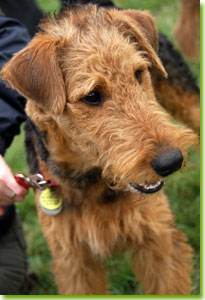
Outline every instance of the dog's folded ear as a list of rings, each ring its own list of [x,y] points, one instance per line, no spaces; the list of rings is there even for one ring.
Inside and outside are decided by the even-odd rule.
[[[65,88],[62,74],[58,62],[58,56],[57,52],[58,46],[58,40],[43,34],[39,34],[22,50],[14,55],[12,59],[8,63],[4,65],[0,75],[9,87],[13,88],[20,92],[25,97],[30,100],[36,101],[44,110],[56,115],[61,114],[63,111],[65,106],[66,100]]]
[[[116,26],[118,27],[118,29],[127,35],[132,36],[136,39],[138,44],[140,48],[146,52],[152,64],[163,76],[167,77],[167,74],[162,64],[162,63],[157,54],[158,48],[158,36],[154,19],[151,14],[147,11],[143,11],[128,9],[130,10],[114,10],[110,11],[111,14]]]

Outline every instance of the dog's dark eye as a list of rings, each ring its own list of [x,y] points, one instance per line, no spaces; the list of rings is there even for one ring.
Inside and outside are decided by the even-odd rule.
[[[141,73],[142,75],[142,70],[138,70],[135,72],[135,76],[137,80],[141,85],[142,82],[142,78]]]
[[[87,104],[94,106],[98,106],[102,104],[104,99],[103,95],[98,91],[93,91],[86,96],[81,99],[81,101],[82,101]]]

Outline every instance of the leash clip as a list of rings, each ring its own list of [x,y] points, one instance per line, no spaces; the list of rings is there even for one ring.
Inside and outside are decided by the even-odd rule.
[[[40,188],[38,189],[44,190],[47,186],[47,182],[40,173],[36,173],[38,174],[31,175],[28,177],[27,178],[29,182],[30,180],[31,185],[35,188]]]
[[[43,190],[47,187],[47,182],[41,174],[39,173],[28,176],[26,176],[22,173],[19,173],[14,176],[17,182],[24,187],[28,189],[28,188],[32,187],[37,188]]]

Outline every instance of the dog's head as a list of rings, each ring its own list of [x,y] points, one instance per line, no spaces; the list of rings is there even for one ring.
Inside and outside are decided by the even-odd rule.
[[[51,154],[56,161],[70,164],[75,168],[88,170],[96,166],[102,168],[102,174],[107,180],[127,186],[131,189],[150,193],[159,190],[162,184],[161,178],[180,168],[187,148],[194,140],[192,132],[172,124],[168,115],[162,109],[156,100],[152,87],[149,68],[155,68],[165,77],[166,72],[157,54],[157,32],[153,18],[147,11],[123,10],[111,9],[107,10],[93,5],[87,5],[67,10],[54,21],[46,20],[41,26],[42,31],[36,35],[27,47],[15,55],[4,67],[1,73],[4,80],[28,99],[27,110],[28,114],[41,130],[47,131],[48,145]]]

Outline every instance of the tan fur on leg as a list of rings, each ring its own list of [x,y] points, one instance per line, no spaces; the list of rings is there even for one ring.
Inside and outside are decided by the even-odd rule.
[[[136,247],[136,250],[133,257],[133,270],[140,282],[145,293],[149,295],[180,295],[178,294],[188,295],[191,291],[191,280],[188,274],[190,273],[192,260],[192,248],[187,244],[187,240],[183,233],[175,228],[173,216],[168,206],[162,202],[159,207],[155,210],[156,216],[152,215],[145,216],[150,219],[150,223],[153,224],[153,228],[145,223],[144,230],[144,238],[142,243]],[[165,220],[165,215],[166,217],[166,223]]]

